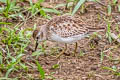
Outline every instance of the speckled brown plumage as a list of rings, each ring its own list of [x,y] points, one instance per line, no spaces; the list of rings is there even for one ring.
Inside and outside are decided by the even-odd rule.
[[[47,23],[47,26],[49,26],[49,29],[50,31],[55,33],[60,36],[65,38],[66,37],[75,36],[76,35],[83,34],[88,32],[88,29],[86,28],[87,26],[83,21],[73,17],[64,15],[65,16],[61,16],[54,18]]]
[[[62,15],[64,16],[59,16],[54,18],[50,20],[44,25],[39,28],[41,29],[37,28],[34,32],[33,35],[34,39],[37,35],[39,38],[40,34],[43,34],[47,36],[43,36],[45,39],[52,40],[51,37],[53,34],[65,39],[66,38],[70,37],[73,38],[77,38],[75,37],[76,35],[79,39],[79,37],[83,37],[92,33],[95,32],[100,31],[105,29],[103,28],[93,28],[87,25],[85,22],[78,18],[75,18],[71,16],[67,15]],[[53,35],[52,39],[54,37]],[[55,41],[54,38],[53,41]],[[62,42],[64,42],[63,40]],[[74,42],[73,40],[72,42]]]
[[[88,26],[84,21],[79,18],[76,18],[69,15],[62,15],[64,16],[59,16],[54,18],[50,20],[44,25],[41,26],[40,29],[36,29],[33,33],[33,38],[36,39],[38,40],[36,41],[42,41],[47,40],[59,42],[66,43],[78,42],[76,41],[80,40],[85,37],[93,33],[94,32],[102,31],[105,29],[103,28],[93,28],[92,26]]]

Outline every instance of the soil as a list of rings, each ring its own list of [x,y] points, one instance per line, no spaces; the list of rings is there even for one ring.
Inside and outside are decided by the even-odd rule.
[[[21,70],[24,74],[21,75],[19,72],[12,72],[9,77],[15,78],[16,76],[20,77],[20,79],[21,80],[29,80],[28,75],[35,80],[39,80],[39,73],[36,67],[36,65],[34,61],[31,59],[35,59],[38,60],[40,64],[43,68],[45,70],[46,76],[47,77],[49,77],[50,78],[45,80],[120,80],[120,77],[113,74],[115,73],[111,71],[104,69],[104,67],[108,67],[113,68],[111,67],[116,66],[119,72],[120,66],[120,59],[119,61],[120,55],[120,48],[119,43],[114,40],[113,40],[111,44],[106,37],[106,31],[103,32],[99,32],[98,34],[100,37],[94,35],[88,38],[83,39],[79,41],[78,42],[78,48],[77,52],[78,52],[76,56],[73,56],[74,46],[74,44],[68,44],[68,49],[59,59],[55,59],[55,58],[61,51],[64,46],[64,44],[59,43],[55,42],[51,42],[49,41],[45,42],[45,53],[48,55],[41,55],[37,57],[31,55],[33,54],[31,50],[29,49],[25,49],[28,50],[28,51],[22,59],[23,62],[29,67],[29,71],[27,72]],[[118,32],[117,32],[115,27],[117,23],[119,26],[120,17],[119,13],[114,10],[113,11],[111,15],[113,17],[109,18],[109,17],[106,12],[106,8],[105,8],[101,5],[98,3],[94,3],[86,2],[85,7],[86,5],[86,9],[84,13],[81,13],[80,10],[74,15],[84,20],[89,26],[96,27],[105,27],[107,30],[107,22],[103,19],[105,18],[110,19],[111,22],[111,31],[117,35],[120,33],[120,31]],[[39,26],[46,23],[48,20],[44,18],[39,16],[35,16],[34,18],[28,20],[26,24],[22,25],[23,28],[29,27],[33,27],[36,23],[38,27]],[[35,42],[32,37],[31,40],[32,43],[28,46],[28,48],[30,47],[34,48],[35,46]],[[103,51],[105,56],[104,57],[102,61],[101,59],[101,54]],[[104,0],[101,2],[105,5],[107,5],[108,4],[106,0]],[[68,12],[70,10],[64,10],[64,8],[62,9],[64,12]],[[50,15],[55,16],[57,15],[50,14]],[[58,3],[53,3],[53,5],[57,4]],[[26,63],[30,63],[32,65],[30,65]],[[54,79],[50,79],[51,76]],[[40,49],[38,48],[37,50],[39,51]],[[56,65],[57,67],[55,68],[54,66]],[[112,57],[112,59],[109,58]],[[22,77],[19,76],[24,76]]]

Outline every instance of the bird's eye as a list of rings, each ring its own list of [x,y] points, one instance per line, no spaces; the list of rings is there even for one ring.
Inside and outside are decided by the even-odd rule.
[[[39,37],[35,37],[38,39],[39,39]]]

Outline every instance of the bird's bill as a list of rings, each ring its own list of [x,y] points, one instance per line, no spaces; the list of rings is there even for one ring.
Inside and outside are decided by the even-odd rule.
[[[37,39],[35,46],[35,52],[37,49],[38,45],[38,41]]]

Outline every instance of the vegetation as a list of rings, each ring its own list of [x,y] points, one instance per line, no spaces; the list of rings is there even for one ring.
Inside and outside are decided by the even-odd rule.
[[[34,42],[32,39],[32,34],[33,30],[35,30],[37,26],[35,22],[35,19],[39,18],[46,19],[50,19],[55,15],[70,14],[73,16],[77,14],[77,15],[81,15],[86,16],[87,13],[89,16],[89,13],[85,12],[85,10],[89,11],[93,9],[94,11],[98,11],[97,17],[98,21],[98,22],[103,21],[105,22],[106,31],[106,35],[102,37],[98,34],[96,33],[91,38],[90,36],[90,40],[93,40],[97,36],[103,40],[105,40],[105,43],[101,44],[102,46],[103,44],[104,48],[97,47],[102,50],[97,50],[96,48],[97,44],[93,44],[96,42],[90,43],[90,47],[88,46],[84,47],[84,49],[87,49],[88,47],[92,50],[97,54],[96,50],[98,51],[100,56],[95,58],[98,58],[98,64],[100,61],[99,68],[101,70],[103,70],[102,74],[98,77],[104,78],[104,72],[107,71],[108,75],[112,75],[116,79],[120,76],[119,65],[120,61],[119,57],[120,49],[119,51],[120,45],[120,28],[119,15],[118,15],[120,11],[120,2],[117,0],[106,0],[95,0],[62,0],[60,1],[65,1],[67,3],[59,3],[55,4],[54,2],[51,4],[56,6],[52,7],[47,7],[51,5],[47,4],[43,6],[42,3],[48,3],[44,0],[38,0],[38,2],[34,3],[33,4],[33,0],[28,0],[30,1],[24,0],[0,0],[0,80],[32,80],[36,79],[47,80],[56,80],[56,77],[54,76],[55,72],[59,71],[62,65],[57,62],[57,64],[55,60],[54,64],[49,62],[48,58],[50,59],[45,53],[49,53],[52,57],[56,55],[56,54],[60,52],[60,48],[58,47],[51,47],[53,48],[47,47],[47,42],[44,42],[45,46],[44,47],[39,44],[39,48],[36,52],[32,52],[32,49],[34,49]],[[87,7],[90,5],[86,3],[91,3],[92,5],[96,4],[100,6],[102,9],[98,10],[96,10],[90,7]],[[77,59],[84,59],[83,57],[89,58],[87,57],[84,51],[80,51]],[[88,79],[95,79],[91,77],[96,76],[97,72],[93,75],[90,73],[88,73]],[[45,67],[41,64],[52,66],[49,70],[50,72],[47,71]],[[115,39],[111,34],[113,33],[117,35],[117,39]],[[31,27],[29,26],[30,22],[34,22],[32,26]],[[40,62],[40,58],[41,58],[44,63]],[[45,54],[45,57],[41,54]],[[108,65],[110,62],[112,64]],[[31,46],[32,44],[32,48],[31,50]],[[63,58],[63,60],[67,60],[65,59]],[[63,80],[65,79],[61,79],[59,80]],[[106,4],[102,3],[105,2]],[[103,24],[105,23],[100,23]],[[74,59],[75,61],[75,56]],[[102,75],[103,77],[100,76]]]

